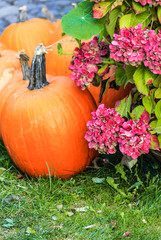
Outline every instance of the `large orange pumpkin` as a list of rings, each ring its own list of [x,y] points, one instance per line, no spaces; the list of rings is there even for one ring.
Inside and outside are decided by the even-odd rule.
[[[91,112],[97,108],[94,100],[88,90],[82,92],[69,77],[53,77],[53,81],[49,84],[47,83],[44,71],[44,52],[42,46],[36,50],[36,54],[32,62],[31,73],[31,79],[28,87],[28,80],[22,81],[19,88],[17,83],[17,89],[10,94],[3,107],[1,117],[1,126],[3,141],[11,157],[19,169],[31,176],[35,176],[44,175],[49,176],[49,174],[58,177],[66,178],[76,174],[85,169],[90,163],[91,159],[95,156],[95,152],[88,148],[88,144],[84,137],[87,129],[86,124],[91,118]]]
[[[4,31],[2,33],[0,37],[0,41],[1,43],[6,45],[7,48],[13,50],[17,52],[23,49],[24,49],[26,53],[30,58],[31,60],[33,57],[35,48],[38,44],[42,43],[46,46],[47,46],[51,35],[53,34],[55,28],[51,22],[45,19],[39,18],[33,18],[29,20],[26,20],[26,19],[22,17],[18,23],[13,23],[6,27]]]

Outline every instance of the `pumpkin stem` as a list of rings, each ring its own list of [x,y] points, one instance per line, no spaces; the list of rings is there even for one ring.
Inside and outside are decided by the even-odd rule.
[[[41,89],[42,88],[49,84],[49,83],[46,78],[46,62],[45,55],[47,52],[46,46],[45,48],[43,45],[44,44],[39,44],[39,46],[35,49],[35,53],[33,59],[32,58],[31,70],[31,74],[30,81],[28,87],[29,90]]]
[[[26,21],[28,17],[27,16],[27,6],[25,5],[19,8],[18,21],[19,22],[25,22]]]
[[[29,57],[24,51],[25,50],[21,50],[18,54],[18,58],[19,58],[22,71],[23,75],[23,80],[31,79],[30,78],[30,70],[31,72],[28,62],[30,58]]]

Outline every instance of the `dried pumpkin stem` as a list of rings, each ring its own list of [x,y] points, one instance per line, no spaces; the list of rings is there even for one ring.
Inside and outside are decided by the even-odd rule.
[[[18,21],[19,22],[25,22],[26,21],[28,17],[27,16],[27,6],[25,5],[21,7],[19,7]]]
[[[46,78],[46,63],[45,54],[47,53],[47,49],[42,45],[44,44],[40,44],[35,50],[35,53],[32,61],[31,68],[31,73],[30,82],[28,88],[30,90],[40,89],[48,85],[49,83]]]
[[[18,58],[19,58],[22,71],[23,75],[23,80],[31,79],[30,78],[30,70],[31,72],[28,62],[30,58],[29,57],[24,51],[25,50],[21,50],[18,54]]]

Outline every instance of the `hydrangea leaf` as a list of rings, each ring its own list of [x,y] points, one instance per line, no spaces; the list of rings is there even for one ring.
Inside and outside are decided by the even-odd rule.
[[[136,70],[133,76],[134,77],[134,81],[137,88],[139,92],[143,94],[148,96],[149,92],[149,88],[148,87],[145,83],[145,67],[143,66],[139,66]]]
[[[125,82],[127,77],[125,71],[123,67],[119,67],[116,69],[115,76],[116,85],[121,86],[123,86]]]
[[[105,2],[96,3],[94,4],[93,9],[93,18],[95,18],[99,19],[105,16],[107,13],[111,8],[111,7],[115,1],[115,0],[111,1]]]
[[[152,84],[157,77],[157,75],[151,72],[149,68],[147,66],[144,71],[145,77],[145,84],[149,85]]]
[[[134,13],[132,13],[124,15],[120,18],[119,23],[120,29],[122,28],[126,28],[124,27],[128,28],[131,27],[133,19],[134,19],[135,15]]]
[[[130,112],[131,106],[131,104],[132,98],[130,93],[129,96],[123,99],[119,102],[119,105],[117,102],[117,108],[116,106],[115,110],[118,111],[121,117],[127,117],[128,119],[128,113]]]
[[[155,94],[155,98],[160,99],[161,97],[161,88],[157,88],[159,89],[156,89]]]
[[[159,22],[161,23],[161,6],[158,6],[157,9],[157,14]]]
[[[161,134],[161,119],[160,119],[156,121],[156,124],[154,130],[156,133]]]
[[[140,3],[133,1],[132,4],[134,10],[136,14],[142,13],[143,12],[147,10],[147,6],[142,6]]]
[[[153,100],[151,96],[144,96],[142,100],[144,106],[148,113],[150,114],[154,112],[155,107],[153,103],[154,102],[154,98]]]
[[[121,7],[119,6],[115,8],[110,12],[109,19],[110,22],[107,26],[106,24],[106,29],[111,38],[112,38],[114,33],[117,20],[119,16],[120,10],[121,12]]]
[[[82,39],[86,40],[91,38],[91,37],[100,33],[104,28],[105,18],[97,19],[93,18],[93,11],[92,9],[94,4],[93,2],[89,2],[83,1],[84,2],[80,2],[77,7],[68,12],[68,14],[64,15],[61,22],[62,28],[65,33],[70,36],[73,36],[74,38],[82,40]]]
[[[160,149],[161,147],[161,133],[160,135],[159,133],[158,138],[160,145]]]
[[[151,149],[158,150],[160,150],[160,144],[157,136],[153,135],[152,134],[151,143]]]
[[[134,83],[133,76],[135,72],[136,68],[136,67],[129,65],[127,65],[125,69],[126,75],[129,82]]]
[[[157,88],[160,86],[161,88],[161,75],[159,74],[153,82],[154,87],[158,87]]]
[[[133,109],[132,114],[135,115],[135,119],[138,120],[139,120],[140,116],[141,116],[145,109],[145,107],[141,105],[137,106],[137,107]]]
[[[159,100],[156,105],[155,108],[155,114],[158,120],[161,119],[161,100]]]
[[[151,22],[152,18],[152,14],[149,12],[145,11],[145,12],[135,15],[134,20],[132,23],[133,28],[134,27],[138,24],[141,23],[143,24],[143,29],[145,27]]]

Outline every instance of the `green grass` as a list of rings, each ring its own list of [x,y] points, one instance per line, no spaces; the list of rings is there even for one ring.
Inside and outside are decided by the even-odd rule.
[[[136,172],[132,174],[126,169],[128,176],[127,182],[121,178],[119,173],[116,174],[112,165],[108,165],[100,164],[100,169],[95,169],[91,166],[86,172],[83,172],[76,176],[66,180],[41,178],[36,179],[25,176],[21,179],[18,179],[18,174],[21,174],[11,161],[2,143],[0,149],[0,168],[2,167],[6,169],[0,173],[0,239],[15,240],[26,240],[31,239],[35,240],[46,239],[54,240],[73,239],[79,240],[86,239],[99,240],[111,239],[116,240],[120,239],[141,240],[161,240],[161,196],[160,179],[150,179],[146,182],[133,188],[132,192],[126,190],[134,183],[140,180]],[[108,184],[106,180],[109,177],[116,177],[114,184],[118,184],[116,189]],[[123,238],[123,234],[128,231],[131,232],[129,236]],[[101,179],[101,183],[97,183],[96,178]],[[124,194],[119,193],[120,188]]]

